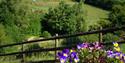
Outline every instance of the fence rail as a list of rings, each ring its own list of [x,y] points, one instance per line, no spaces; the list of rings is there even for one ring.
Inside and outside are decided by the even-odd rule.
[[[78,36],[86,35],[90,34],[94,34],[102,32],[102,33],[105,32],[110,32],[114,31],[121,30],[125,29],[125,26],[120,27],[112,28],[106,29],[98,30],[87,32],[83,32],[70,35],[65,35],[52,37],[51,38],[41,39],[36,40],[28,41],[17,43],[5,45],[0,46],[0,48],[12,46],[17,45],[27,44],[30,43],[34,43],[42,41],[53,40],[57,39],[66,38]]]
[[[72,45],[74,46],[63,47],[51,48],[39,49],[30,50],[30,51],[17,52],[12,53],[0,54],[0,56],[7,56],[11,55],[24,54],[32,53],[37,52],[42,52],[51,51],[62,50],[67,48],[68,49],[76,48],[76,45]],[[112,42],[108,42],[110,43],[100,43],[103,45],[112,45]],[[125,41],[118,41],[118,44],[125,44]]]
[[[66,38],[79,36],[92,34],[103,33],[111,32],[120,30],[124,30],[125,28],[125,26],[120,27],[111,28],[107,29],[97,30],[86,32],[78,33],[70,35],[65,35],[50,37],[52,38],[40,39],[36,40],[28,41],[17,43],[5,45],[0,46],[0,48],[9,47],[11,46],[22,45],[22,49],[23,48],[23,45],[26,44],[40,42],[50,40],[55,40],[56,41],[56,39]],[[66,47],[59,47],[57,48],[55,44],[55,48],[48,48],[42,49],[44,48],[27,51],[23,51],[23,49],[22,52],[18,52],[8,53],[0,54],[0,56],[7,56],[12,55],[23,54],[21,55],[29,53],[40,52],[53,51],[62,50],[66,48],[72,49],[70,48],[76,48],[76,46],[75,45]],[[56,58],[55,56],[55,60],[49,60],[34,62],[29,62],[32,63],[49,63],[49,61],[53,63],[56,62]],[[108,43],[101,43],[104,45],[109,45],[113,44],[110,42]],[[117,43],[121,44],[125,43],[125,41],[120,41]],[[56,56],[56,51],[55,54]],[[56,44],[56,42],[54,43]]]
[[[30,61],[25,63],[53,63],[58,62],[59,63],[59,61],[55,60],[45,60],[41,61]]]

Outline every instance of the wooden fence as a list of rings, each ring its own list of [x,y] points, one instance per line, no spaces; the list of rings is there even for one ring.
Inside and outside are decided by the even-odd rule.
[[[15,55],[19,54],[23,56],[22,59],[22,63],[54,63],[58,62],[56,59],[56,55],[57,51],[56,53],[57,50],[62,50],[66,48],[72,49],[70,48],[76,48],[76,46],[61,47],[57,47],[58,40],[57,42],[58,38],[59,39],[73,37],[86,35],[93,34],[99,34],[99,42],[103,41],[102,40],[102,33],[107,33],[120,30],[125,30],[125,26],[121,26],[123,27],[117,27],[105,29],[97,30],[86,32],[79,33],[73,34],[69,35],[71,34],[67,35],[63,35],[59,36],[57,35],[53,37],[44,39],[40,39],[29,41],[22,42],[11,44],[4,45],[0,46],[0,48],[11,47],[11,46],[22,45],[22,51],[20,52],[8,53],[4,54],[0,54],[0,56],[6,56]],[[47,52],[48,51],[55,51],[55,60],[47,60],[41,61],[29,62],[25,62],[24,59],[24,55],[28,53],[41,52]],[[53,48],[36,49],[28,51],[24,51],[23,49],[23,45],[25,44],[36,43],[37,42],[48,41],[49,40],[55,40],[55,47]],[[101,43],[104,45],[109,45],[113,44],[110,42],[108,43]],[[121,44],[125,43],[125,41],[120,41],[117,43]]]

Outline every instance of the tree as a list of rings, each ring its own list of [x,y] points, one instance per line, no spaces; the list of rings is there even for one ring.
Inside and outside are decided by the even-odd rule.
[[[42,25],[44,30],[48,31],[52,34],[58,33],[59,34],[68,34],[66,33],[70,34],[76,32],[85,31],[84,27],[86,27],[85,24],[86,24],[84,18],[85,17],[83,8],[83,4],[82,2],[78,4],[76,4],[72,6],[69,5],[64,3],[65,2],[61,2],[58,7],[54,8],[50,8],[48,12],[48,13],[45,14],[42,19],[41,22]]]
[[[109,19],[111,22],[113,27],[114,26],[120,26],[125,25],[125,12],[124,14],[125,8],[125,4],[118,4],[120,5],[115,5],[112,10],[110,14],[109,15]]]
[[[25,37],[27,35],[36,35],[40,34],[40,30],[41,30],[39,27],[40,24],[39,21],[39,17],[38,19],[34,19],[35,17],[33,16],[35,16],[31,11],[32,8],[29,6],[30,4],[29,0],[1,0],[0,7],[0,23],[2,23],[5,27],[7,34],[7,35],[11,36],[14,41],[15,42],[22,41]],[[39,28],[39,30],[37,29]]]

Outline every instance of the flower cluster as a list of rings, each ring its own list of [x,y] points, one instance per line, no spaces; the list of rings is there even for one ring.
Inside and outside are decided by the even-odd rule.
[[[86,43],[78,44],[77,47],[80,51],[80,49],[84,50],[82,49],[87,49],[87,48],[91,51],[95,49],[98,50],[102,49],[103,47],[104,46],[100,44],[102,43],[96,42],[94,43]]]
[[[125,62],[125,54],[124,54],[121,52],[113,52],[115,51],[108,50],[107,53],[107,57],[112,58],[120,59],[121,60]]]
[[[113,42],[114,47],[114,51],[110,50],[107,51],[107,57],[112,58],[118,59],[122,61],[124,63],[125,63],[125,53],[124,55],[121,51],[120,53],[120,48],[117,42]]]
[[[79,61],[78,55],[76,51],[75,53],[75,50],[71,49],[73,50],[65,49],[61,52],[58,52],[58,55],[57,55],[60,60],[60,63],[66,63],[68,61],[71,63],[74,61],[76,63],[80,62]]]
[[[58,52],[57,56],[58,56],[59,61],[60,59],[60,63],[64,63],[68,62],[73,63],[73,62],[78,63],[78,62],[83,63],[108,63],[113,62],[111,61],[110,60],[110,59],[117,59],[118,61],[118,62],[116,60],[116,62],[119,63],[120,60],[120,62],[125,63],[125,53],[124,55],[121,51],[120,53],[120,48],[118,43],[117,42],[113,42],[114,50],[107,50],[109,51],[104,50],[103,45],[101,43],[97,42],[93,43],[89,43],[85,42],[86,43],[78,44],[77,47],[77,51],[73,50],[75,49],[68,50],[70,49],[65,49],[61,52]],[[113,61],[114,63],[115,61],[114,60]],[[109,62],[106,61],[108,61],[109,59]]]
[[[79,61],[82,63],[101,63],[103,60],[103,54],[102,56],[103,52],[103,45],[102,44],[98,42],[90,43],[84,42],[86,43],[78,44],[77,46],[78,52],[80,56],[79,55],[80,59],[84,59]],[[94,58],[94,59],[93,60],[93,58]]]

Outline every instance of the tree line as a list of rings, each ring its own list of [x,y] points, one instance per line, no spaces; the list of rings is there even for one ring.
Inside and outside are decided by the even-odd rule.
[[[93,5],[107,10],[111,10],[114,5],[120,4],[124,4],[125,0],[85,0],[85,3]]]

